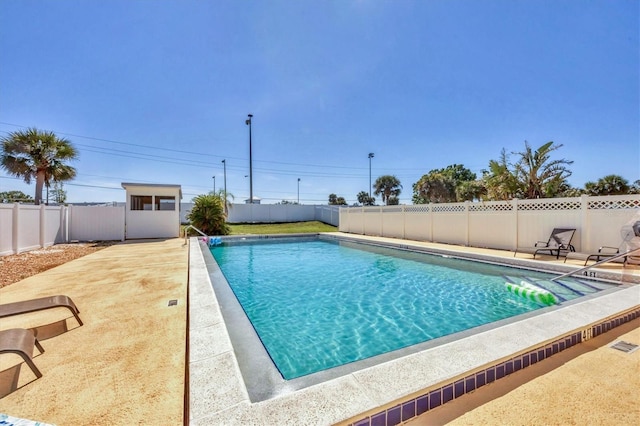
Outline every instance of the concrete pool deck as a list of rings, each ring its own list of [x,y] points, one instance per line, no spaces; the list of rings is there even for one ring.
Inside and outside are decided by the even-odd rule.
[[[393,406],[404,399],[490,363],[600,320],[640,306],[640,287],[635,285],[512,324],[461,340],[276,397],[259,403],[250,403],[224,323],[208,281],[209,277],[197,240],[190,240],[190,257],[182,239],[161,241],[136,241],[119,244],[0,289],[0,303],[56,294],[69,294],[79,307],[84,326],[78,327],[70,315],[58,309],[1,320],[0,329],[54,324],[39,331],[46,352],[34,359],[44,376],[36,380],[28,368],[22,368],[17,389],[0,399],[0,412],[13,416],[61,425],[82,424],[322,424],[349,423]],[[478,249],[386,239],[398,243],[509,258],[513,252]],[[640,270],[611,265],[604,270],[628,281],[640,278]],[[613,398],[630,400],[637,405],[635,382],[628,381],[628,390],[623,382]],[[585,394],[585,400],[574,403],[587,411],[593,406],[591,398]],[[464,396],[469,397],[502,385],[499,381]],[[629,377],[637,372],[637,365],[621,365]],[[0,370],[12,372],[6,365],[8,354],[0,358]],[[596,378],[584,375],[582,384],[587,389]],[[619,362],[611,349],[604,362]],[[545,256],[541,264],[562,264]],[[190,326],[189,348],[187,352],[187,319]],[[61,317],[70,329],[60,331]],[[553,407],[545,407],[544,412],[553,413]],[[187,315],[187,296],[190,304],[189,319]],[[169,306],[169,300],[177,300],[177,305]],[[639,327],[637,319],[629,324]],[[553,361],[553,356],[539,365]],[[553,372],[561,374],[563,366]],[[600,336],[611,336],[615,330]],[[499,423],[509,424],[505,417]],[[350,238],[371,238],[345,235]]]

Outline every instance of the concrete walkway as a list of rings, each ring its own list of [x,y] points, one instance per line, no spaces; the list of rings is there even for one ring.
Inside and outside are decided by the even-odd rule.
[[[78,306],[83,324],[80,328],[68,310],[60,308],[2,319],[0,329],[37,327],[45,352],[33,359],[44,376],[38,380],[24,364],[21,370],[17,389],[0,399],[0,412],[11,416],[60,425],[179,425],[183,423],[185,386],[186,313],[188,267],[188,250],[181,239],[136,241],[115,245],[0,289],[0,303],[4,303],[59,294],[69,295]],[[8,367],[22,359],[12,355],[3,355],[0,360],[0,391],[3,396],[16,371]],[[168,306],[170,300],[177,300],[177,305]]]

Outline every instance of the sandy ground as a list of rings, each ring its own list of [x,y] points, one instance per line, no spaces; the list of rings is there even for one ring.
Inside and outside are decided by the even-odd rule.
[[[56,294],[65,294],[71,297],[79,308],[84,325],[79,327],[67,309],[56,309],[1,319],[0,328],[36,328],[46,352],[33,358],[44,377],[37,379],[26,366],[17,371],[11,367],[22,360],[11,353],[0,357],[0,402],[0,412],[16,417],[62,425],[181,425],[184,417],[186,330],[186,305],[188,270],[188,250],[180,239],[129,242],[112,246],[30,277],[0,289],[0,302],[4,303]],[[15,379],[18,372],[17,389],[7,388]],[[177,300],[176,306],[168,306],[169,300]]]
[[[0,288],[14,283],[39,273],[110,246],[116,244],[116,242],[98,242],[94,243],[59,244],[36,250],[10,255],[0,257]]]

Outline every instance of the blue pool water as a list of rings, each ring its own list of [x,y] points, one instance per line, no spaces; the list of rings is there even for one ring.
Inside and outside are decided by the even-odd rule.
[[[272,359],[285,379],[291,379],[398,349],[538,309],[542,306],[505,291],[505,280],[503,276],[521,273],[511,268],[425,254],[349,243],[313,239],[305,241],[226,243],[210,250]],[[544,274],[527,272],[529,276],[550,277]]]

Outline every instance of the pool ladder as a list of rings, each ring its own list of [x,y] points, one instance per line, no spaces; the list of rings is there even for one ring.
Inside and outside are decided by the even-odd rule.
[[[207,238],[208,241],[208,235],[207,235],[199,229],[196,227],[192,225],[188,225],[188,226],[184,228],[185,241],[184,245],[187,245],[188,237],[188,233],[189,229],[192,229],[199,233],[201,235]]]

